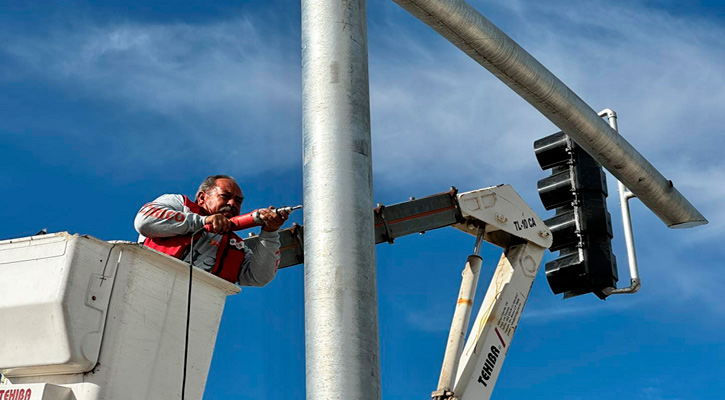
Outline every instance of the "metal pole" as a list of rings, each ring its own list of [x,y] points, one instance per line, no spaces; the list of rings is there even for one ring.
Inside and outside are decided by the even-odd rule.
[[[634,245],[633,234],[629,204],[629,200],[635,196],[627,189],[621,181],[617,181],[625,242],[628,257],[628,261],[631,283],[629,287],[617,289],[615,288],[608,288],[604,289],[606,295],[619,294],[628,294],[635,293],[641,288],[641,281],[639,276],[638,267]],[[612,129],[618,132],[617,113],[610,109],[605,109],[598,114],[601,116],[606,116]]]
[[[362,0],[302,0],[302,104],[303,126],[303,183],[304,207],[306,377],[307,399],[375,400],[381,397],[373,212],[371,147],[366,24],[366,2]]]
[[[697,226],[708,222],[674,187],[673,183],[660,174],[644,157],[597,115],[595,111],[534,58],[497,27],[464,1],[460,0],[393,0],[398,4],[442,35],[501,80],[572,138],[626,186],[669,227],[677,228]]]
[[[484,228],[480,228],[477,236],[473,254],[468,257],[466,264],[462,273],[462,280],[447,343],[437,389],[432,394],[432,398],[448,398],[448,394],[453,388],[461,354],[462,353],[473,303],[475,297],[482,261],[480,255],[480,249],[484,232]]]

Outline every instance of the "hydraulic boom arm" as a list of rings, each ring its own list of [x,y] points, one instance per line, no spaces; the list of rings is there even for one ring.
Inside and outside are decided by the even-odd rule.
[[[477,254],[469,257],[464,270],[461,297],[456,299],[457,308],[452,326],[438,388],[432,395],[434,399],[483,400],[490,398],[545,250],[552,245],[551,231],[514,190],[510,185],[501,185],[459,194],[454,187],[448,192],[387,206],[379,205],[375,209],[375,241],[392,243],[396,238],[452,225],[477,237],[476,249],[483,240],[503,248],[503,253],[478,314],[471,333],[463,346],[480,266],[480,258]],[[296,225],[280,231],[281,249],[280,269],[303,263],[303,226]],[[259,240],[256,236],[244,241],[253,249]]]

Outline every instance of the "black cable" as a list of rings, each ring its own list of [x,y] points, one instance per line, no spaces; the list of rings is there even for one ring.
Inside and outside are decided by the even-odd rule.
[[[183,373],[181,393],[181,400],[185,400],[185,388],[187,372],[188,348],[191,304],[192,288],[193,263],[194,259],[194,240],[195,236],[202,232],[204,228],[202,228],[193,233],[191,237],[190,248],[189,275],[189,279],[187,303],[186,326],[185,334],[184,353]]]

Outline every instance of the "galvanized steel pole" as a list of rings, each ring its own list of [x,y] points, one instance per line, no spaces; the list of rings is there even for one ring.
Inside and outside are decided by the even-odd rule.
[[[695,226],[708,222],[674,187],[672,182],[668,180],[643,157],[640,153],[598,116],[596,112],[533,57],[497,27],[464,1],[460,0],[393,0],[398,4],[435,30],[488,70],[531,104],[588,152],[629,189],[669,227],[677,228]]]
[[[375,400],[381,397],[377,304],[373,201],[366,20],[366,2],[362,0],[302,0],[302,83],[304,208],[306,377],[307,399]]]

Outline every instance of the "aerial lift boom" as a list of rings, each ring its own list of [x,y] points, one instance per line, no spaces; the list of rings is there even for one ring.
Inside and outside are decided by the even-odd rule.
[[[490,398],[545,250],[552,245],[551,231],[514,190],[510,185],[500,185],[459,194],[455,188],[447,192],[388,206],[380,205],[375,209],[375,243],[393,243],[396,238],[448,226],[452,226],[477,237],[474,254],[468,257],[463,273],[463,278],[447,346],[438,387],[431,395],[436,399],[482,400]],[[464,349],[463,345],[476,288],[481,262],[478,252],[481,240],[494,244],[504,250],[475,321],[472,332]],[[288,267],[303,262],[302,240],[304,227],[297,225],[281,231],[282,253],[280,268]],[[257,238],[253,237],[245,241],[253,248],[256,244]]]
[[[543,222],[510,186],[503,185],[465,193],[458,196],[459,207],[465,222],[455,225],[459,229],[478,236],[473,255],[468,258],[463,274],[461,289],[456,308],[437,390],[432,393],[434,399],[484,400],[490,398],[531,288],[545,250],[552,244],[551,232]],[[465,346],[461,352],[462,340],[465,335],[480,268],[480,258],[477,254],[481,238],[504,249]]]

